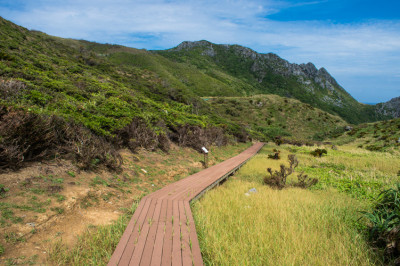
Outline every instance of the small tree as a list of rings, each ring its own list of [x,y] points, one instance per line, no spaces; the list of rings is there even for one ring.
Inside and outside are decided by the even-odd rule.
[[[274,188],[281,189],[283,189],[286,185],[286,181],[288,176],[293,173],[294,169],[298,166],[298,162],[297,158],[294,154],[290,154],[289,156],[288,154],[289,164],[289,168],[282,164],[280,166],[280,171],[276,171],[276,169],[273,173],[272,170],[273,169],[269,168],[267,170],[270,175],[269,177],[265,177],[264,179],[264,183]]]
[[[294,154],[288,155],[289,164],[289,168],[282,164],[280,166],[280,170],[273,172],[271,168],[266,169],[270,175],[269,178],[267,175],[263,180],[265,184],[270,186],[273,188],[281,190],[286,186],[287,177],[292,174],[299,163],[297,158]],[[315,178],[311,179],[306,175],[301,172],[298,176],[298,182],[292,185],[296,187],[307,188],[317,183],[318,179]]]

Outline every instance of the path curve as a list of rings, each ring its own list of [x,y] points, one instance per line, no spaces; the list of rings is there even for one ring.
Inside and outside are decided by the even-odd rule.
[[[238,169],[259,151],[264,144],[262,143],[257,143],[238,155],[218,164],[169,185],[144,197],[140,202],[117,246],[108,264],[109,266],[120,265],[203,265],[200,249],[194,222],[189,203],[200,196],[226,178]]]

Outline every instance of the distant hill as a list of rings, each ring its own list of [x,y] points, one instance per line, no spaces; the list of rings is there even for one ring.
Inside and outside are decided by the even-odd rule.
[[[235,122],[246,128],[254,130],[254,134],[259,134],[267,139],[272,139],[277,136],[281,136],[288,139],[303,140],[311,139],[316,140],[322,140],[325,136],[329,135],[334,131],[342,132],[347,124],[342,118],[330,114],[317,108],[315,108],[308,104],[303,103],[298,100],[281,97],[277,95],[257,95],[249,97],[221,97],[203,98],[212,105],[215,112],[219,116]]]
[[[400,117],[400,97],[396,97],[387,102],[377,104],[376,107],[377,113],[381,114],[382,115],[398,118]]]
[[[199,90],[195,92],[201,96],[215,96],[219,95],[228,96],[247,96],[257,94],[275,94],[286,97],[294,98],[331,113],[339,115],[351,123],[374,121],[385,118],[383,114],[375,112],[374,107],[359,103],[337,83],[335,79],[323,68],[317,69],[312,63],[302,64],[293,64],[272,53],[266,54],[261,54],[243,46],[235,45],[224,45],[214,44],[207,41],[199,41],[195,42],[184,42],[172,49],[153,52],[175,61],[195,66],[204,73],[226,84],[232,83],[232,79],[227,77],[236,77],[240,82],[233,85],[229,92],[223,87],[207,91]]]

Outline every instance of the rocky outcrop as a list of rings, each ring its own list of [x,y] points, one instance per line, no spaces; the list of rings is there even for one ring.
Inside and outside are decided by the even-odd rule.
[[[376,109],[377,113],[382,114],[380,115],[388,116],[396,118],[399,118],[400,116],[400,97],[396,97],[387,102],[383,103],[377,104]]]
[[[241,57],[245,60],[251,60],[252,62],[251,71],[258,82],[262,83],[264,79],[271,71],[282,76],[296,76],[299,83],[303,85],[304,90],[311,94],[315,94],[316,90],[326,89],[327,91],[322,99],[325,102],[339,107],[343,106],[343,94],[351,98],[351,97],[336,81],[328,72],[325,68],[317,69],[314,64],[310,63],[304,64],[299,64],[291,63],[281,58],[277,55],[272,53],[264,54],[259,53],[249,48],[238,45],[222,45],[214,44],[204,40],[194,42],[186,41],[169,51],[173,51],[190,50],[201,47],[201,54],[212,57],[217,57],[219,52],[232,52],[236,55]]]

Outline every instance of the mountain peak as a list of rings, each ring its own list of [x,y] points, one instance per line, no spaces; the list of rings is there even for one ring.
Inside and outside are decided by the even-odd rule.
[[[184,41],[177,46],[171,49],[172,50],[174,51],[189,50],[196,47],[209,47],[213,45],[211,42],[205,40],[202,40],[198,41]]]
[[[377,109],[378,113],[380,113],[384,115],[388,115],[392,117],[399,118],[400,116],[400,97],[397,97],[393,98],[387,102],[381,103],[377,105]]]

